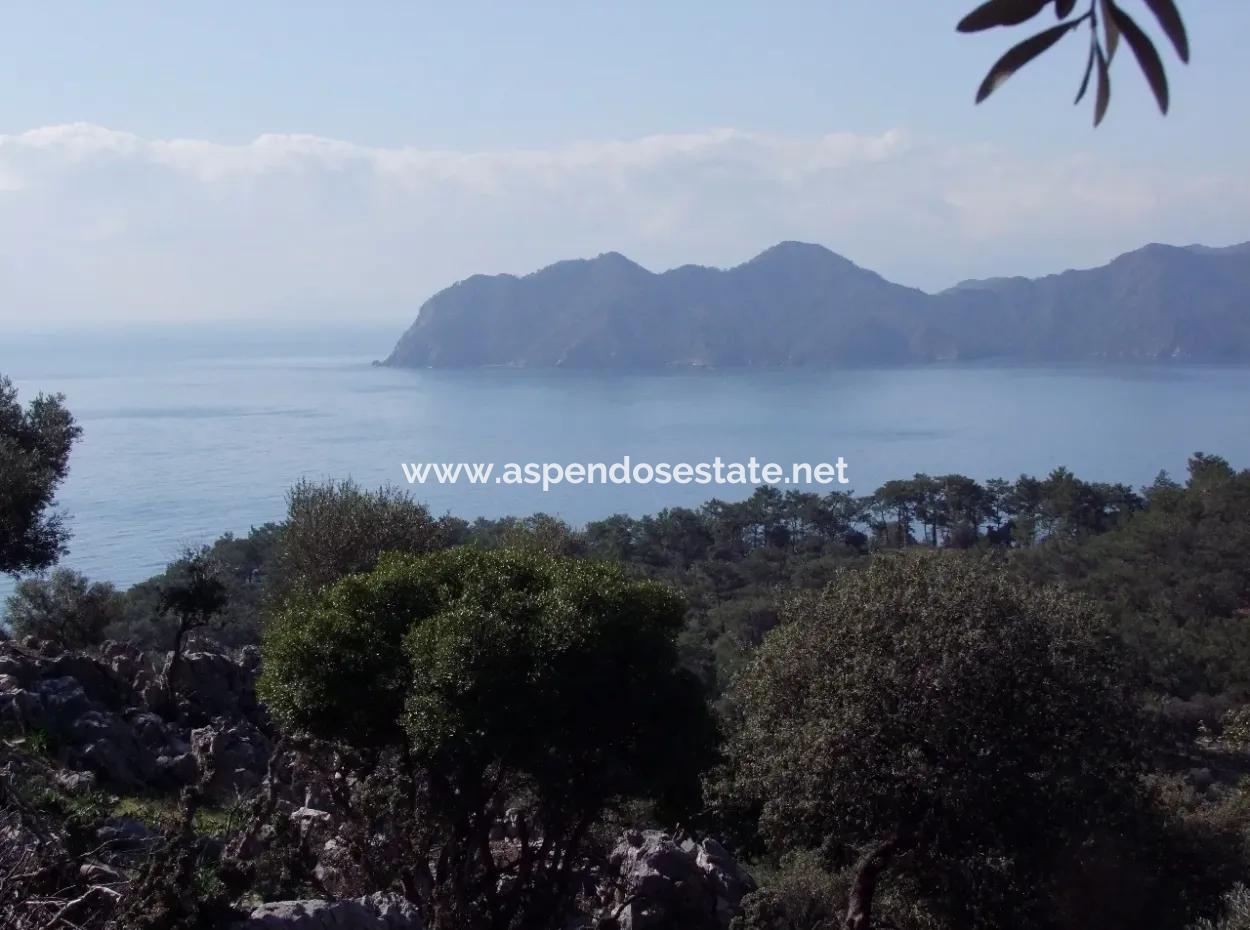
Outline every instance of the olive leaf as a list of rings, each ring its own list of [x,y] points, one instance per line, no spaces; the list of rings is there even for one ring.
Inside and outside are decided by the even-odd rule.
[[[1034,17],[1048,4],[1049,0],[988,0],[962,19],[957,27],[960,32],[975,32],[999,26],[1018,25]]]
[[[1109,105],[1111,93],[1110,77],[1107,59],[1099,46],[1095,45],[1098,80],[1095,112],[1094,127],[1098,126],[1105,116]]]
[[[1146,6],[1150,8],[1164,31],[1172,43],[1182,61],[1188,64],[1189,58],[1189,44],[1185,26],[1178,10],[1173,0],[1144,0]]]
[[[1094,68],[1097,45],[1095,41],[1091,41],[1087,64],[1084,73],[1074,104],[1079,104],[1086,94],[1088,89]]]
[[[1118,47],[1119,39],[1119,31],[1114,18],[1114,13],[1117,9],[1113,0],[1100,0],[1100,5],[1105,35],[1105,54],[1108,65],[1113,60]]]
[[[1125,12],[1112,5],[1111,9],[1115,24],[1134,54],[1155,96],[1161,111],[1167,113],[1169,102],[1169,88],[1164,68],[1159,55],[1150,39]]]
[[[1018,70],[1036,57],[1050,48],[1065,35],[1078,25],[1079,20],[1052,27],[1020,43],[1009,50],[995,63],[986,76],[978,91],[976,102],[981,103]]]
[[[1062,20],[1067,18],[1072,12],[1076,4],[1076,0],[1055,0],[1056,15],[1058,19]]]

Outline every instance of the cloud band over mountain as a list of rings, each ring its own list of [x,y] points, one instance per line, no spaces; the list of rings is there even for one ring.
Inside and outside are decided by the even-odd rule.
[[[269,134],[239,145],[197,140],[152,140],[88,124],[70,124],[0,137],[0,271],[7,295],[0,316],[21,326],[138,320],[233,319],[264,314],[278,319],[410,318],[412,310],[441,287],[477,272],[523,272],[565,257],[619,250],[654,268],[683,262],[732,265],[782,238],[822,241],[896,281],[936,291],[963,278],[1098,264],[1146,240],[1228,242],[1248,238],[1250,179],[1201,173],[1180,180],[1083,152],[1050,160],[979,146],[955,146],[898,132],[791,137],[729,129],[527,149],[479,151],[375,147],[309,136]]]

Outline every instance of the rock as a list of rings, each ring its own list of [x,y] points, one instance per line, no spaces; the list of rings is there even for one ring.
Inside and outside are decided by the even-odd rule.
[[[255,713],[254,687],[256,672],[259,666],[258,658],[249,653],[244,654],[244,665],[223,654],[205,651],[194,651],[183,654],[176,681],[176,691],[188,704],[193,711],[205,717],[248,717]],[[171,659],[167,658],[163,675],[167,675]]]
[[[74,678],[67,676],[43,680],[34,685],[33,690],[39,697],[46,711],[48,728],[60,732],[69,731],[76,720],[93,708],[83,688]]]
[[[193,730],[191,734],[191,750],[200,771],[208,776],[206,788],[209,794],[220,799],[229,799],[258,787],[265,775],[272,747],[268,739],[254,726],[245,722],[229,724],[218,720],[211,725]]]
[[[307,807],[301,807],[291,812],[290,819],[298,824],[303,828],[315,824],[323,824],[331,822],[331,814],[325,811]]]
[[[743,895],[756,887],[753,881],[716,840],[678,844],[666,833],[652,830],[628,832],[614,849],[609,860],[611,900],[605,914],[616,914],[620,930],[661,930],[677,926],[690,930],[725,930],[736,913]]]
[[[368,880],[343,843],[339,840],[332,837],[324,842],[316,852],[316,862],[313,871],[320,887],[330,894],[343,897],[359,892],[369,887]]]
[[[127,879],[123,873],[116,869],[102,863],[88,862],[79,866],[79,877],[88,884],[97,884],[110,885],[126,883]]]
[[[154,780],[169,786],[183,786],[195,783],[198,778],[198,767],[194,757],[189,751],[174,756],[164,755],[157,756],[155,764],[156,769]]]
[[[17,653],[7,651],[0,654],[0,675],[5,675],[16,679],[24,686],[29,686],[34,679],[36,674],[34,664],[32,660]]]
[[[137,684],[136,689],[140,703],[145,707],[152,709],[163,708],[166,703],[166,691],[159,681],[152,679]]]
[[[119,718],[98,710],[87,710],[74,721],[69,734],[72,744],[71,757],[78,760],[107,780],[119,786],[140,786],[152,777],[156,769],[155,759],[151,753],[136,737],[134,731]]]
[[[312,900],[273,902],[261,905],[253,910],[248,919],[232,924],[232,930],[422,930],[423,923],[415,907],[397,895],[376,893],[365,897],[333,901],[323,900]]]
[[[120,709],[129,697],[129,684],[115,677],[110,667],[84,653],[68,652],[53,658],[40,672],[43,677],[49,679],[73,679],[89,699],[110,709]]]
[[[141,649],[130,644],[107,640],[98,648],[101,659],[110,669],[116,678],[133,686],[140,675],[149,671],[148,664]]]
[[[128,722],[139,742],[156,755],[177,756],[190,752],[190,746],[188,742],[180,737],[177,732],[158,715],[149,711],[140,711],[129,716]]]
[[[108,821],[97,830],[96,837],[102,845],[106,845],[111,852],[139,852],[151,850],[160,844],[161,836],[137,818],[119,817]]]
[[[697,847],[695,855],[695,864],[714,885],[719,899],[725,901],[732,910],[739,906],[744,895],[756,889],[756,883],[749,873],[738,864],[719,842],[711,838],[705,838]]]
[[[56,783],[62,790],[70,794],[86,793],[95,789],[97,781],[95,774],[91,772],[65,771],[58,771],[55,776]]]
[[[46,729],[47,725],[47,711],[39,695],[27,690],[17,689],[0,692],[0,723],[8,723],[14,725],[21,733]]]

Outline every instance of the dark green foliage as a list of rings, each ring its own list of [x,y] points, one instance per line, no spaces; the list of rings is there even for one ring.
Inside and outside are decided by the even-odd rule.
[[[289,491],[287,519],[280,525],[276,557],[267,570],[265,581],[270,601],[277,605],[299,589],[314,591],[346,575],[371,569],[383,552],[423,552],[438,545],[441,531],[426,509],[401,490],[387,486],[371,492],[348,480],[321,484],[303,481]]]
[[[1155,689],[1187,700],[1200,693],[1242,695],[1250,688],[1250,540],[1250,472],[1235,473],[1223,459],[1200,454],[1191,459],[1189,480],[1183,488],[1165,475],[1144,491],[1148,506],[1109,532],[1075,540],[1061,539],[1021,555],[1017,563],[1024,574],[1035,579],[1061,582],[1079,589],[1106,605],[1122,635],[1134,645],[1150,671]]]
[[[7,620],[15,636],[33,636],[52,643],[62,649],[82,649],[101,643],[108,629],[120,621],[124,611],[124,598],[110,583],[93,583],[80,573],[66,569],[56,569],[47,577],[21,579],[7,602]]]
[[[737,727],[729,744],[734,792],[761,805],[761,828],[776,848],[821,848],[832,864],[847,865],[867,850],[857,873],[898,871],[925,879],[957,926],[995,926],[1010,913],[1018,926],[1041,919],[1047,880],[1089,837],[1091,823],[1114,824],[1132,809],[1140,754],[1137,706],[1105,624],[1087,604],[1055,591],[1025,589],[998,564],[931,555],[875,559],[864,571],[845,573],[821,595],[798,598],[787,605],[785,622],[766,639],[733,693]],[[859,909],[871,910],[871,886]]]
[[[570,864],[605,806],[625,798],[650,798],[674,816],[698,801],[697,777],[712,747],[712,727],[695,681],[678,668],[675,640],[685,614],[682,599],[661,585],[629,579],[620,569],[599,563],[555,557],[532,549],[487,550],[461,547],[422,556],[388,554],[371,573],[349,577],[282,610],[266,632],[260,692],[282,726],[362,748],[386,743],[402,749],[413,778],[413,826],[437,835],[444,863],[425,876],[430,851],[423,848],[411,864],[429,887],[430,916],[448,927],[488,912],[499,926],[545,926],[567,901]],[[510,892],[496,891],[500,866],[489,853],[487,838],[506,806],[524,805],[537,847],[524,846]]]
[[[18,402],[16,389],[8,378],[0,374],[0,571],[12,574],[41,570],[53,564],[63,552],[68,535],[61,516],[52,509],[55,492],[67,476],[70,451],[81,432],[59,395],[39,395],[24,409]]]
[[[204,632],[223,645],[234,646],[259,643],[264,605],[265,577],[277,558],[277,548],[281,530],[280,525],[272,523],[253,528],[244,538],[226,534],[207,548],[207,558],[215,566],[217,578],[225,588],[226,602],[209,629]],[[133,586],[124,593],[124,615],[107,630],[108,637],[152,648],[166,648],[174,634],[174,619],[161,613],[161,592],[175,582],[182,569],[180,561],[175,561],[161,574]]]

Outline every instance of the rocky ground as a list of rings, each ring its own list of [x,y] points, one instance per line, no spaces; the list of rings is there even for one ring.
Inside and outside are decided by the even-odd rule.
[[[370,888],[368,874],[353,857],[333,791],[334,774],[305,763],[298,750],[274,734],[253,691],[260,655],[252,648],[230,653],[201,645],[184,654],[173,693],[165,685],[169,660],[113,641],[90,653],[65,652],[30,640],[0,643],[0,926],[7,928],[171,927],[193,899],[219,902],[201,925],[241,928],[411,930],[422,925],[417,909],[391,889]],[[727,929],[743,895],[755,888],[751,878],[714,839],[677,838],[654,830],[625,831],[607,857],[586,866],[587,910],[572,925],[626,930]],[[252,878],[246,895],[223,892],[242,865]],[[497,827],[502,856],[518,834],[506,818]],[[265,900],[296,889],[299,898]]]

